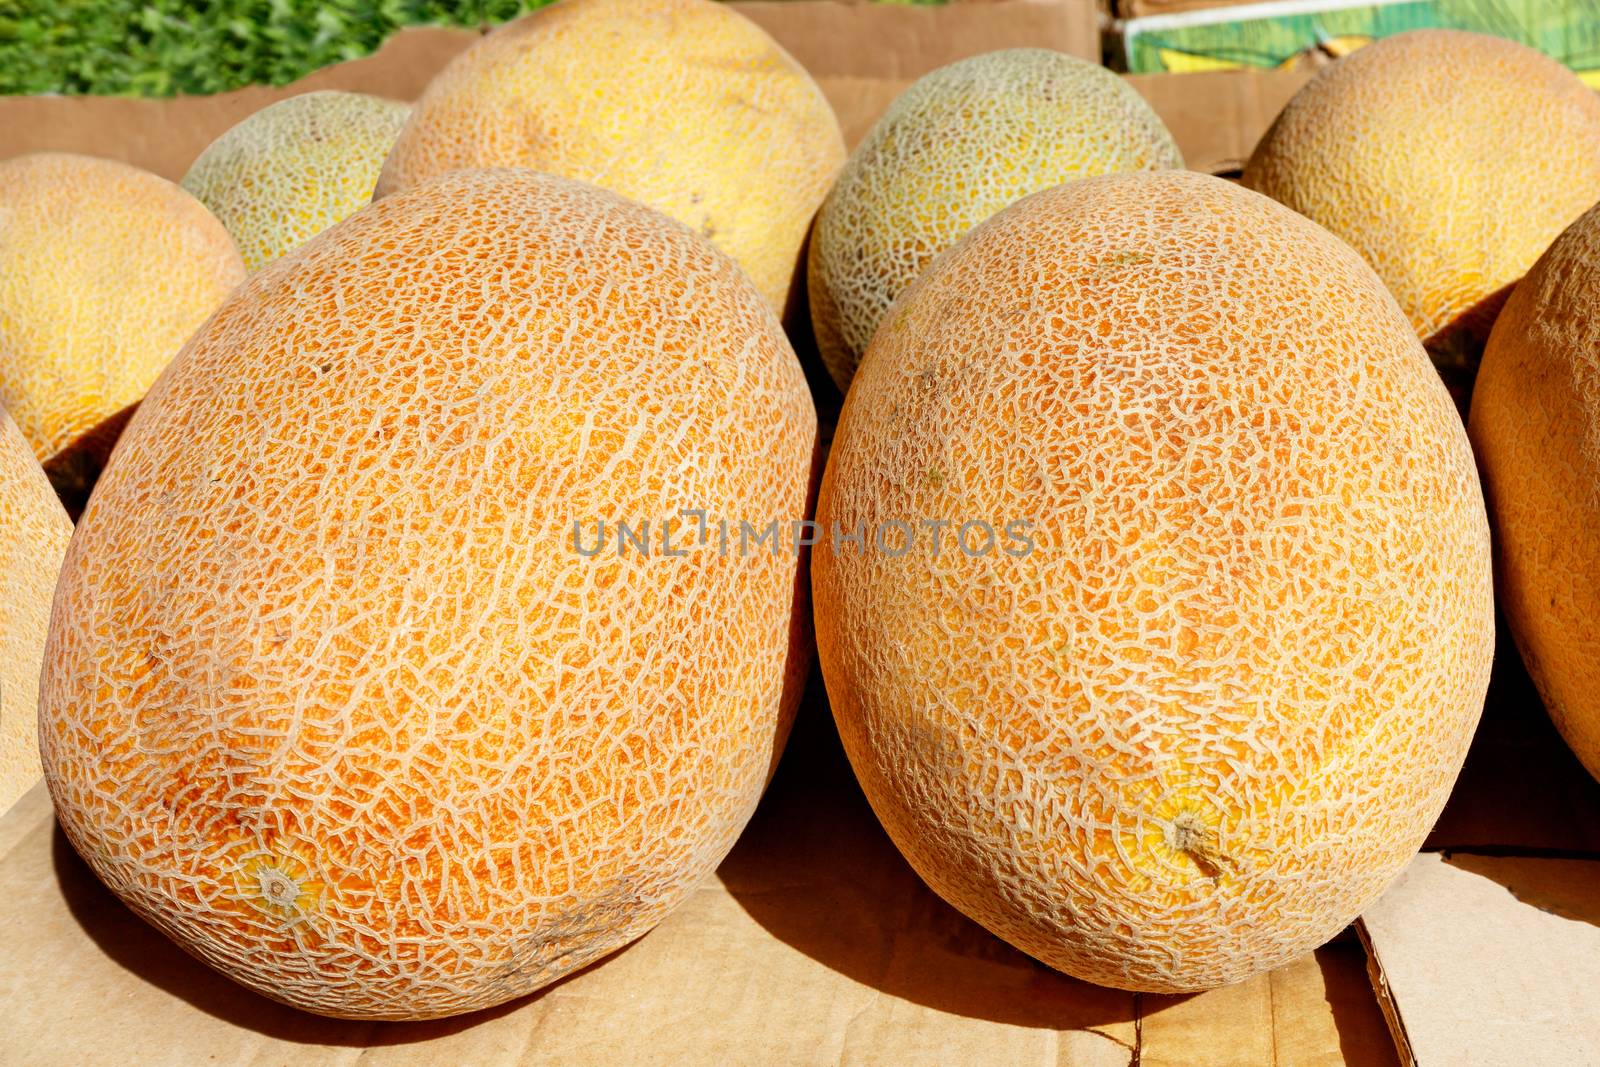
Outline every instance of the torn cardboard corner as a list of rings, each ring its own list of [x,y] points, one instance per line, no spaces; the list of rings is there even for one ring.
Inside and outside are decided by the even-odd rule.
[[[658,928],[631,946],[536,995],[487,1012],[429,1023],[356,1023],[314,1017],[265,999],[213,973],[127,911],[89,872],[54,825],[46,792],[38,786],[0,821],[0,999],[7,1011],[0,1033],[0,1062],[46,1067],[128,1062],[185,1067],[193,1063],[331,1065],[529,1064],[988,1064],[1090,1067],[1228,1067],[1274,1063],[1380,1066],[1393,1063],[1393,1049],[1366,981],[1360,948],[1345,939],[1237,986],[1194,996],[1140,996],[1081,983],[1042,967],[967,920],[926,889],[889,842],[857,788],[813,679],[813,692],[772,787],[734,851],[710,880]]]
[[[1377,977],[1392,998],[1390,1020],[1408,1064],[1435,1065],[1473,1064],[1481,1067],[1600,1064],[1600,860],[1426,852],[1419,856],[1361,921]]]
[[[815,77],[838,114],[848,144],[856,144],[899,91],[922,74],[966,56],[1008,47],[1043,47],[1099,62],[1099,23],[1093,0],[996,0],[953,3],[936,7],[902,6],[855,0],[746,0],[732,5],[761,25]],[[414,100],[436,72],[479,37],[475,31],[417,27],[394,34],[374,56],[325,67],[285,87],[253,87],[220,94],[157,100],[103,97],[0,97],[0,160],[33,151],[69,151],[123,160],[173,180],[180,179],[199,152],[226,129],[263,107],[299,92],[328,89],[364,92],[404,100]]]

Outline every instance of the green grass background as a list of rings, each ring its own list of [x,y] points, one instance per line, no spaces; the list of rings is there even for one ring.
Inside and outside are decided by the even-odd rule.
[[[393,31],[410,25],[481,26],[507,20],[550,0],[0,0],[0,94],[63,93],[151,96],[218,92],[253,84],[284,84],[327,64],[371,54]],[[899,0],[903,2],[937,2],[941,0]]]

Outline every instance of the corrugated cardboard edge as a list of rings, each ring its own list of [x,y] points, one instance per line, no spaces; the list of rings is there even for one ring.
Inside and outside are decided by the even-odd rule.
[[[1404,1067],[1416,1067],[1416,1061],[1402,1015],[1392,995],[1382,966],[1381,959],[1375,947],[1369,930],[1363,920],[1359,919],[1353,926],[1366,955],[1368,977],[1398,1054]]]

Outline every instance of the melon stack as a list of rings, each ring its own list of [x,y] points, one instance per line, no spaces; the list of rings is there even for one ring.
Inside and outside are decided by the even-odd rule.
[[[1494,565],[1480,463],[1499,532],[1501,600],[1558,725],[1600,775],[1600,710],[1589,620],[1600,613],[1599,217],[1582,213],[1600,198],[1600,103],[1568,72],[1526,49],[1466,34],[1412,33],[1361,49],[1317,74],[1263,139],[1238,185],[1185,170],[1173,135],[1127,83],[1099,67],[1037,49],[974,56],[915,81],[848,158],[829,99],[796,60],[736,8],[706,0],[566,0],[490,32],[443,69],[412,106],[340,92],[294,96],[225,131],[176,185],[121,163],[50,154],[0,163],[0,445],[0,808],[43,771],[65,837],[131,911],[227,977],[297,1009],[354,1019],[429,1019],[489,1008],[548,986],[649,932],[711,876],[751,817],[783,748],[815,649],[849,763],[890,838],[932,889],[977,923],[1051,967],[1105,986],[1172,993],[1233,983],[1315,948],[1351,922],[1416,854],[1451,791],[1482,709],[1494,642]],[[845,403],[824,469],[807,376],[785,330],[810,324]],[[1488,335],[1470,439],[1457,411]],[[40,463],[83,514],[72,538]]]

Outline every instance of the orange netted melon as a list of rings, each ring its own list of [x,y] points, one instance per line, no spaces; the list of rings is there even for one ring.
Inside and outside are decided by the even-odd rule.
[[[41,750],[59,821],[79,853],[126,903],[192,953],[249,987],[299,1008],[347,1018],[430,1018],[488,1006],[528,993],[640,936],[687,896],[724,856],[755,806],[794,709],[805,652],[794,613],[798,565],[790,551],[722,549],[720,523],[760,530],[804,516],[817,424],[800,366],[768,304],[729,258],[666,216],[593,187],[530,170],[460,171],[381,200],[254,275],[186,346],[134,416],[83,518],[63,569],[41,688]],[[703,541],[679,509],[704,510]]]
[[[247,268],[254,271],[369,203],[383,162],[409,113],[409,104],[359,93],[320,90],[295,96],[257,111],[222,134],[199,155],[180,183],[215,214],[236,242]]]
[[[246,274],[230,235],[199,201],[171,182],[122,162],[49,152],[0,162],[0,405],[8,409],[59,488],[76,492],[87,488],[120,428],[119,416],[140,399],[192,332]]]
[[[888,306],[934,258],[979,222],[1023,196],[1078,177],[1129,170],[1182,167],[1181,154],[1156,112],[1122,79],[1099,65],[1043,49],[1008,49],[964,59],[927,74],[899,96],[850,157],[821,208],[808,254],[808,294],[820,356],[836,383],[844,390]]]
[[[455,59],[427,86],[384,166],[377,191],[380,197],[442,172],[467,167],[520,166],[585,180],[657,208],[697,230],[741,264],[775,308],[783,310],[810,222],[845,156],[834,112],[812,79],[778,44],[746,17],[713,0],[566,0],[501,27]]]
[[[1379,40],[1327,66],[1297,93],[1266,134],[1245,167],[1242,181],[1327,227],[1362,253],[1397,299],[1456,394],[1465,399],[1484,340],[1507,291],[1566,226],[1600,197],[1600,99],[1569,69],[1534,50],[1503,38],[1452,30],[1418,30]]]
[[[1500,604],[1528,669],[1558,729],[1591,774],[1600,779],[1600,662],[1596,656],[1596,626],[1600,624],[1600,209],[1591,209],[1559,237],[1512,293],[1489,338],[1472,405],[1469,427],[1481,466],[1497,539]]]
[[[1488,523],[1464,429],[1406,318],[1366,263],[1323,229],[1261,196],[1204,174],[1166,171],[1082,179],[1031,196],[984,223],[933,265],[893,307],[863,360],[846,401],[819,497],[813,597],[820,659],[844,745],[871,805],[916,871],[952,905],[1037,959],[1085,980],[1136,990],[1191,991],[1238,980],[1307,951],[1349,924],[1416,852],[1447,798],[1481,711],[1493,648],[1493,614]]]
[[[4,591],[0,599],[0,814],[40,779],[37,737],[37,698],[41,662],[53,591],[72,526],[23,435],[9,415],[0,408],[0,588]]]

